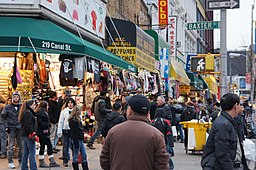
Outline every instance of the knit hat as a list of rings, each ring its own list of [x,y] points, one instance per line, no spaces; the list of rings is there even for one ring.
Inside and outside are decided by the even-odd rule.
[[[13,104],[13,99],[14,95],[18,95],[19,97],[19,104],[22,104],[22,100],[21,95],[18,91],[14,91],[12,95],[12,102]]]
[[[134,95],[136,96],[132,96],[128,102],[128,103],[132,110],[136,112],[136,113],[143,114],[147,114],[150,109],[150,103],[147,98],[143,95]]]

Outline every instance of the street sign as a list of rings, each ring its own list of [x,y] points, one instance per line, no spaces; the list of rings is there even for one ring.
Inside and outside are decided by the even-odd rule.
[[[230,9],[239,8],[240,5],[239,0],[208,0],[207,6],[208,10],[212,10],[225,9]]]
[[[190,30],[207,30],[214,29],[218,29],[220,24],[219,25],[219,21],[214,21],[210,22],[206,21],[207,22],[202,22],[188,23],[187,25],[187,29]]]

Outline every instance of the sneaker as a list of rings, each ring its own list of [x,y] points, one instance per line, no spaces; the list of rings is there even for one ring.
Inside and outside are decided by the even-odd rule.
[[[63,163],[64,168],[65,167],[68,167],[68,163]]]
[[[9,163],[8,167],[11,169],[15,169],[15,167],[14,163]]]
[[[92,144],[87,144],[86,146],[91,149],[96,149],[95,146],[94,148]]]

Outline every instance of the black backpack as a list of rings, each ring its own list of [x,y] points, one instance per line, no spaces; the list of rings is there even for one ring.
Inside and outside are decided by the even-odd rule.
[[[166,126],[164,120],[164,118],[160,117],[158,117],[154,119],[153,118],[152,125],[158,129],[162,134],[164,134],[165,137],[166,135]]]

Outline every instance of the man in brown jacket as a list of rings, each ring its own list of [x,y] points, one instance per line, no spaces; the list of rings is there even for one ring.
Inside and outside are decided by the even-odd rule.
[[[167,153],[163,134],[158,130],[154,127],[149,124],[148,121],[150,104],[148,100],[145,96],[141,95],[134,95],[128,102],[129,106],[127,110],[127,115],[128,121],[115,126],[109,131],[104,143],[101,153],[100,158],[100,162],[102,169],[107,170],[169,170],[169,157]]]

